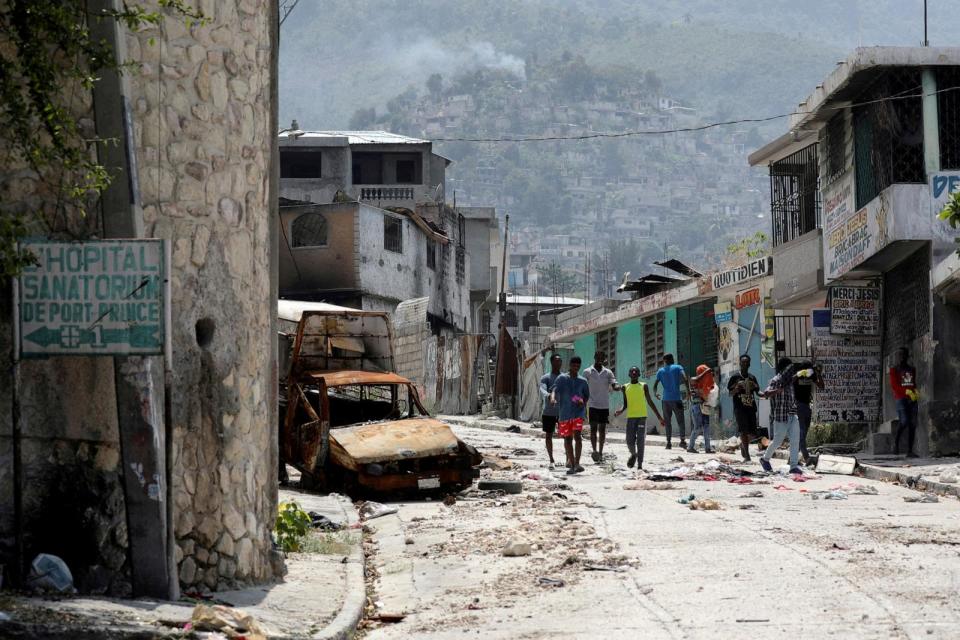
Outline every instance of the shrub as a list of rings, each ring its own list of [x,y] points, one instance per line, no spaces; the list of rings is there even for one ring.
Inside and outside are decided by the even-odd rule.
[[[312,520],[310,516],[294,501],[280,503],[276,520],[275,531],[277,542],[284,552],[294,552],[300,550],[304,539],[309,532]]]

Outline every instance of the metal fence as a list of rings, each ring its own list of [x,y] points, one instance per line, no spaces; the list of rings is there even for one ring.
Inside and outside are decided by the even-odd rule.
[[[810,323],[809,315],[785,315],[776,317],[774,325],[775,331],[775,360],[786,357],[794,361],[802,361],[811,358],[811,352],[808,342]]]

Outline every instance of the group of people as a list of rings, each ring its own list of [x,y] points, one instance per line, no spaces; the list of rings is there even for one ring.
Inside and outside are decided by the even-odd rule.
[[[710,438],[710,419],[718,412],[719,392],[712,369],[704,364],[698,366],[695,376],[688,378],[682,366],[676,363],[672,354],[663,355],[663,365],[656,373],[653,395],[661,401],[661,410],[657,406],[646,383],[640,380],[640,369],[635,366],[629,369],[629,382],[621,385],[606,364],[606,353],[596,352],[592,366],[581,372],[581,357],[575,356],[570,359],[567,372],[562,371],[562,357],[554,352],[550,359],[550,371],[541,378],[539,387],[543,402],[542,424],[551,467],[555,464],[552,435],[556,430],[563,439],[567,474],[581,473],[582,433],[585,421],[589,421],[592,460],[602,462],[610,411],[610,392],[622,391],[623,403],[614,416],[626,415],[626,441],[629,452],[628,467],[642,468],[649,411],[653,412],[659,425],[665,428],[666,449],[672,448],[673,422],[679,427],[679,446],[695,453],[697,437],[703,434],[705,453],[712,453]],[[811,459],[806,442],[812,419],[815,390],[825,388],[821,368],[808,361],[794,363],[790,358],[779,358],[774,375],[764,390],[750,370],[752,358],[744,353],[739,359],[739,371],[730,376],[726,388],[731,395],[744,463],[751,461],[749,445],[758,433],[758,400],[769,400],[772,420],[772,436],[759,462],[763,469],[770,471],[772,455],[788,439],[790,473],[800,473],[800,455],[806,463]],[[889,370],[891,390],[897,406],[898,424],[894,451],[899,454],[902,435],[907,435],[907,457],[914,457],[918,394],[915,369],[909,362],[909,353],[905,347],[897,350],[897,364]],[[689,444],[685,439],[685,417],[682,387],[686,387],[690,398],[692,423]]]
[[[628,467],[642,468],[649,411],[653,412],[659,425],[665,427],[666,449],[672,449],[673,421],[679,426],[679,446],[694,454],[698,436],[703,434],[705,453],[712,453],[710,438],[710,421],[719,407],[719,392],[712,369],[704,364],[698,366],[695,376],[688,378],[682,366],[676,363],[672,354],[663,355],[663,365],[656,373],[653,395],[662,402],[659,410],[647,384],[640,380],[640,369],[635,366],[629,369],[629,382],[621,385],[606,364],[606,353],[597,351],[592,366],[581,372],[581,357],[575,356],[570,359],[567,372],[562,371],[562,357],[554,352],[550,359],[550,371],[541,378],[539,387],[543,401],[542,424],[551,467],[555,464],[552,433],[557,432],[563,439],[567,474],[581,473],[582,433],[585,421],[589,420],[591,455],[594,462],[602,462],[610,411],[610,392],[622,391],[623,403],[614,416],[626,415],[626,441],[629,452]],[[772,420],[772,436],[759,462],[763,469],[770,471],[772,455],[788,439],[790,473],[800,473],[800,455],[806,463],[811,459],[806,442],[812,419],[814,390],[825,388],[821,368],[808,361],[797,363],[786,357],[778,359],[775,373],[764,390],[750,370],[752,358],[744,353],[739,359],[739,370],[729,377],[727,389],[731,397],[744,462],[750,462],[749,444],[758,434],[758,399],[769,400]],[[895,453],[899,454],[902,435],[907,435],[907,457],[915,457],[913,446],[916,428],[918,395],[915,368],[909,364],[909,352],[905,347],[897,350],[896,365],[889,370],[891,390],[897,406],[898,424],[895,441]],[[686,387],[690,398],[692,423],[689,444],[685,438],[685,415],[682,387]]]

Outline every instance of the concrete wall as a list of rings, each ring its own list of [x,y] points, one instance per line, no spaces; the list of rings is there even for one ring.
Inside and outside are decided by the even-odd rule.
[[[279,259],[280,265],[280,291],[282,296],[291,291],[332,288],[353,288],[358,286],[357,270],[356,227],[359,206],[356,202],[309,207],[281,208],[280,215],[284,231]],[[323,247],[294,247],[293,223],[300,216],[309,213],[318,213],[327,220],[327,245]]]
[[[776,277],[771,293],[772,303],[776,308],[784,308],[793,301],[815,293],[823,287],[823,263],[822,230],[816,229],[790,242],[773,248],[773,260]]]
[[[321,178],[305,179],[284,178],[280,179],[280,196],[295,200],[324,204],[333,202],[337,191],[344,189],[344,185],[350,184],[351,178],[350,149],[346,146],[340,147],[329,146],[321,147],[309,147],[300,145],[284,144],[281,148],[281,152],[291,154],[303,151],[321,152]]]
[[[270,536],[276,511],[275,365],[270,358],[275,310],[270,290],[271,212],[278,194],[270,192],[270,169],[276,134],[271,127],[271,23],[276,20],[275,6],[266,0],[200,0],[199,5],[210,21],[206,26],[188,29],[181,18],[167,18],[162,29],[146,29],[127,37],[131,56],[143,62],[140,73],[130,75],[134,93],[134,126],[147,236],[167,238],[173,242],[173,307],[174,373],[172,388],[174,525],[177,539],[180,581],[184,587],[224,588],[239,583],[269,579],[273,574]],[[205,347],[198,344],[197,322],[203,319],[213,322],[213,337]]]

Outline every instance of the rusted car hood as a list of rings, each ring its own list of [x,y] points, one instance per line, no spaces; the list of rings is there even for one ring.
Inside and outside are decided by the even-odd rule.
[[[411,458],[420,458],[438,455],[456,454],[459,448],[459,441],[447,424],[431,418],[413,418],[404,420],[379,422],[330,430],[331,455],[338,460],[344,455],[355,464],[379,463]]]

